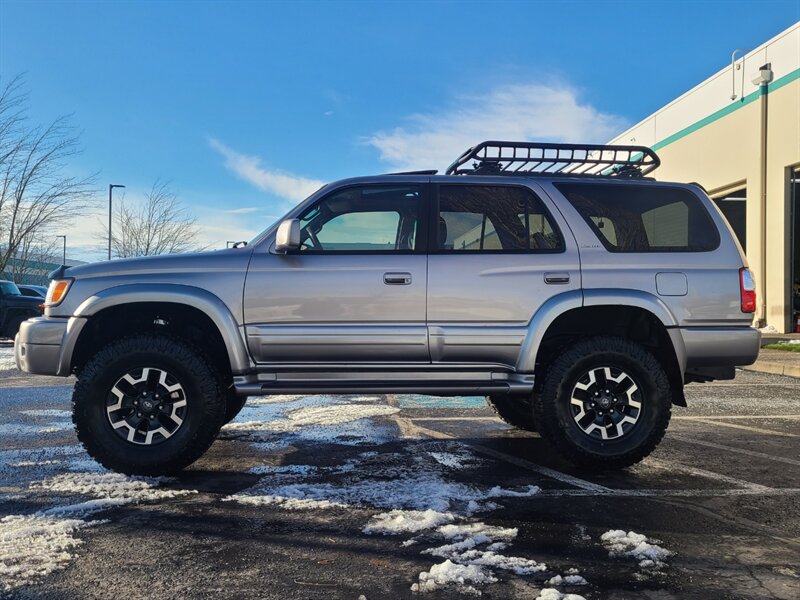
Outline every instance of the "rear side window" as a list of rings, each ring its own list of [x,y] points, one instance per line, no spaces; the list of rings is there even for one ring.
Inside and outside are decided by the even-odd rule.
[[[615,252],[701,252],[714,250],[719,246],[720,238],[715,225],[699,198],[686,189],[657,186],[623,184],[560,183],[555,185],[591,227],[608,251]]]
[[[527,188],[507,186],[441,185],[439,189],[439,206],[437,240],[436,247],[440,251],[465,252],[559,252],[564,250],[563,241],[539,199]]]

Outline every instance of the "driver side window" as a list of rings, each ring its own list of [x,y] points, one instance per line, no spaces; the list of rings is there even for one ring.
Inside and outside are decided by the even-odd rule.
[[[300,219],[301,233],[301,253],[325,253],[340,252],[353,253],[394,252],[407,253],[416,250],[421,209],[421,189],[415,186],[363,186],[348,188],[338,191],[323,199],[303,214]]]

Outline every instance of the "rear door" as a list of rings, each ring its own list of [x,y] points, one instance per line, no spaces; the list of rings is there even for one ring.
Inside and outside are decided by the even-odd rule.
[[[428,323],[431,358],[434,363],[497,363],[511,366],[515,364],[530,320],[543,303],[556,294],[580,289],[580,270],[577,250],[564,223],[557,220],[558,214],[538,188],[504,182],[487,184],[441,183],[435,186],[437,199],[433,217],[435,231],[431,232],[428,281]]]
[[[425,253],[424,217],[427,213],[423,184],[402,184],[393,185],[354,185],[332,191],[300,214],[302,247],[283,255],[275,252],[273,243],[268,251],[256,251],[252,258],[245,287],[244,306],[249,348],[257,363],[372,363],[411,362],[429,363],[426,316],[427,259]]]

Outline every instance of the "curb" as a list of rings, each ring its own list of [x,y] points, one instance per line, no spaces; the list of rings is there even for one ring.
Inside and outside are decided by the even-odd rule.
[[[781,375],[797,378],[800,378],[800,365],[786,364],[778,362],[762,361],[758,361],[752,365],[740,367],[744,370],[758,372]]]

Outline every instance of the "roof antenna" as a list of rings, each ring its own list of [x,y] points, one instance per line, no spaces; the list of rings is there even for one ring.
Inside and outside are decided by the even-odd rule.
[[[742,70],[741,79],[741,90],[744,90],[744,68],[745,56],[748,51],[741,49],[737,49],[732,52],[731,56],[732,92],[730,98],[731,101],[736,100],[738,96],[735,89],[736,79],[736,70]],[[742,60],[740,64],[736,65],[736,54],[742,54]]]

